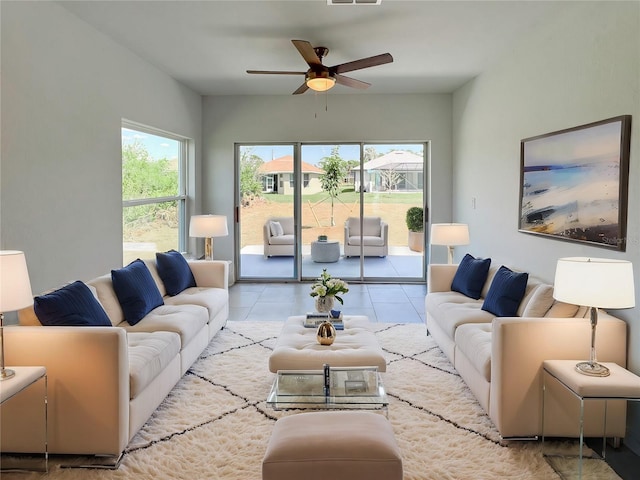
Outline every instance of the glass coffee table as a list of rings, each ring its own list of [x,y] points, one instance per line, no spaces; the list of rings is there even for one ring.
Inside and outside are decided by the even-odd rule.
[[[383,410],[386,414],[388,406],[388,399],[377,367],[349,367],[331,368],[327,367],[323,370],[279,370],[277,374],[267,399],[267,405],[276,410],[301,409],[339,409]]]

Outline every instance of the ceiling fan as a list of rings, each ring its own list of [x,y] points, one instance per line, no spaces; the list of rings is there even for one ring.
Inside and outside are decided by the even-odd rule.
[[[250,74],[293,75],[305,75],[305,81],[293,94],[301,94],[310,89],[317,91],[327,91],[337,83],[345,86],[362,89],[367,88],[372,84],[342,75],[343,73],[375,66],[393,62],[393,57],[388,53],[377,55],[329,67],[322,64],[322,59],[327,56],[329,49],[325,47],[313,47],[308,41],[300,40],[291,40],[309,66],[307,72],[289,71],[276,71],[246,70]]]

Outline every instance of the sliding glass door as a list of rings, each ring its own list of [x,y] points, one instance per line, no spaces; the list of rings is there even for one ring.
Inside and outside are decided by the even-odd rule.
[[[424,215],[427,162],[425,143],[401,144],[370,144],[358,143],[324,144],[301,143],[285,145],[238,145],[236,149],[238,186],[238,223],[239,279],[277,279],[308,280],[316,278],[325,267],[332,275],[353,281],[419,281],[424,279],[424,235],[409,233],[406,214],[411,208],[411,217],[417,230],[427,222]]]
[[[286,280],[297,279],[297,236],[294,207],[295,178],[296,174],[294,155],[295,145],[236,145],[236,172],[238,192],[236,243],[239,279],[279,279]]]

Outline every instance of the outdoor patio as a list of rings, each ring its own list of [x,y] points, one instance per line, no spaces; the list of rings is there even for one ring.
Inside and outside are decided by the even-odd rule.
[[[422,253],[410,251],[407,247],[389,246],[389,256],[383,257],[364,257],[364,276],[371,278],[382,278],[419,280],[423,277]],[[239,273],[241,278],[249,279],[260,278],[290,278],[293,274],[293,257],[274,257],[264,258],[263,253],[263,247],[259,245],[253,245],[242,248],[240,256],[240,266]],[[346,279],[360,277],[360,259],[356,257],[344,258],[341,245],[341,256],[337,262],[325,263],[317,263],[312,260],[309,245],[304,245],[302,251],[302,278],[316,278],[325,267],[334,276]]]

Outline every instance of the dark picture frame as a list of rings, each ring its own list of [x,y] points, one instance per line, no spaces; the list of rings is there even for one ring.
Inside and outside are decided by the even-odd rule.
[[[520,195],[519,212],[519,231],[525,233],[561,240],[584,243],[595,246],[622,251],[626,250],[626,234],[631,123],[631,115],[623,115],[592,123],[528,138],[521,141]]]

